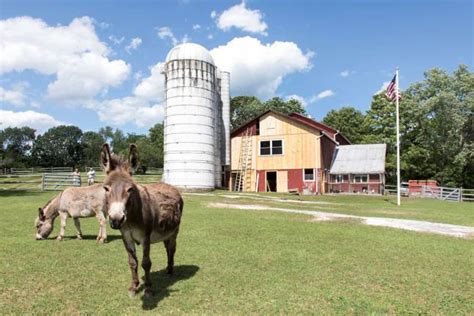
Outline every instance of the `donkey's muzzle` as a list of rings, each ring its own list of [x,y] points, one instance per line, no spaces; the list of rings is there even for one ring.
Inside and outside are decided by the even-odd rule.
[[[112,229],[120,229],[120,228],[123,223],[125,219],[125,216],[121,217],[123,218],[116,220],[118,219],[113,219],[109,218],[109,222]]]

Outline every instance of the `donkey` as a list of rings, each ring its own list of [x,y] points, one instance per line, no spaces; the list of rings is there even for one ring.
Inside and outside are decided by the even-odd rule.
[[[106,219],[104,214],[105,206],[105,191],[102,185],[98,184],[93,186],[83,187],[76,187],[68,188],[46,203],[44,207],[39,209],[39,213],[35,223],[37,230],[36,239],[39,240],[47,238],[53,230],[54,222],[57,216],[60,216],[61,222],[60,232],[56,240],[63,240],[65,231],[67,216],[72,217],[77,231],[77,238],[82,240],[82,234],[80,226],[79,218],[90,217],[97,217],[100,226],[97,241],[102,243],[106,241],[107,237],[106,230]]]
[[[131,285],[128,290],[131,297],[137,293],[139,282],[137,269],[138,263],[135,244],[143,244],[143,252],[142,267],[145,273],[145,287],[144,294],[146,298],[152,296],[151,277],[150,270],[152,264],[150,258],[150,244],[163,241],[167,254],[167,274],[173,274],[174,256],[176,248],[176,241],[184,205],[183,200],[178,190],[172,186],[164,183],[156,183],[144,186],[137,184],[131,176],[132,172],[138,166],[138,153],[135,145],[130,146],[128,161],[111,153],[108,144],[104,144],[100,156],[100,163],[107,175],[104,181],[108,217],[111,228],[120,230],[125,248],[128,254],[128,260],[132,277]]]

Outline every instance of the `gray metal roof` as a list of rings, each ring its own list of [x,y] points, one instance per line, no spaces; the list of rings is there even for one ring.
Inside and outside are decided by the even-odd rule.
[[[362,145],[349,145],[339,146],[335,152],[335,156],[330,171],[331,174],[359,174],[380,173],[384,173],[385,171],[386,144],[366,144]]]

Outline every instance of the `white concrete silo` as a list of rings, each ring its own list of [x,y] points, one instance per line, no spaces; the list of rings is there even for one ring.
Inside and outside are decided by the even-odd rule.
[[[230,73],[225,71],[221,71],[220,92],[222,107],[222,121],[223,125],[222,136],[224,139],[221,143],[222,160],[222,164],[226,166],[230,166],[230,155],[231,157],[230,148]]]
[[[164,69],[166,90],[165,124],[164,131],[164,182],[186,189],[213,189],[216,185],[215,177],[216,167],[215,155],[221,149],[216,147],[216,118],[218,114],[216,100],[216,68],[211,55],[204,47],[191,43],[185,43],[175,47],[168,53]]]

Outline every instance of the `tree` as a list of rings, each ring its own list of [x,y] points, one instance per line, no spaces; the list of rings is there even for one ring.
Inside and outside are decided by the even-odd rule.
[[[425,73],[425,80],[413,84],[404,92],[400,105],[401,163],[401,174],[403,179],[435,179],[443,185],[454,186],[474,187],[474,133],[473,117],[474,109],[474,74],[470,72],[466,66],[461,65],[452,75],[441,69],[431,69]],[[364,119],[364,125],[367,130],[367,134],[362,141],[366,143],[386,143],[388,147],[386,163],[387,175],[387,182],[395,182],[396,162],[395,105],[387,100],[382,92],[373,98],[371,106]]]
[[[102,146],[105,142],[105,141],[102,135],[98,133],[92,131],[88,131],[83,134],[82,139],[83,151],[84,155],[83,164],[86,166],[94,167],[92,166],[98,166],[99,162],[99,156]]]
[[[281,113],[288,114],[295,112],[297,113],[306,114],[305,110],[301,103],[297,100],[291,99],[287,101],[277,97],[270,99],[263,103],[257,98],[253,96],[239,96],[231,99],[231,129],[234,129],[240,126],[268,110],[273,110]]]
[[[460,65],[456,71],[450,76],[446,71],[435,68],[426,72],[424,81],[413,84],[407,89],[406,94],[412,102],[411,106],[418,110],[412,116],[417,119],[416,129],[411,138],[413,148],[409,148],[408,153],[412,159],[413,153],[421,152],[425,160],[423,171],[426,177],[436,178],[442,185],[474,187],[474,175],[472,171],[474,143],[473,126],[474,100],[474,74],[470,72],[466,66]],[[411,176],[411,170],[407,169],[408,173]]]
[[[344,107],[338,110],[332,110],[326,114],[322,122],[327,125],[339,131],[346,137],[354,144],[357,144],[362,142],[367,133],[365,129],[364,121],[365,117],[363,113],[356,109],[352,107]]]
[[[74,167],[80,165],[83,161],[84,154],[82,142],[83,133],[77,126],[63,126],[65,125],[51,128],[43,135],[38,136],[33,146],[32,153],[33,160],[35,165],[39,165],[44,167],[67,166]]]
[[[29,127],[16,127],[10,128],[10,127],[0,132],[1,156],[1,161],[2,167],[24,167],[30,165],[31,152],[31,148],[35,138],[35,130]]]
[[[230,111],[231,129],[234,129],[240,126],[246,122],[252,119],[264,111],[262,102],[257,97],[251,96],[238,96],[231,98],[230,104]]]

